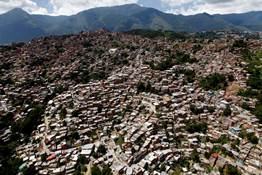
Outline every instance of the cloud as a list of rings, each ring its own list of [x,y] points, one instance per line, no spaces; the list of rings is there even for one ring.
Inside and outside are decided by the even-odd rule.
[[[81,11],[92,8],[96,7],[109,6],[119,5],[131,3],[136,3],[139,1],[137,0],[50,0],[50,4],[52,4],[53,8],[53,15],[65,15],[63,14],[70,15],[75,14]]]
[[[262,10],[262,0],[163,0],[161,1],[169,6],[166,11],[171,13],[178,14],[184,14],[188,15],[205,12],[211,14],[218,14],[218,13],[222,14],[231,13],[241,13],[251,11],[257,11]]]
[[[157,9],[164,11],[166,8],[162,2],[161,0],[153,0],[155,1],[149,0],[138,0],[138,2],[136,2],[140,5],[145,7],[149,7]]]
[[[47,9],[40,7],[34,2],[30,0],[0,0],[0,13],[4,13],[14,8],[21,8],[30,13],[37,14],[45,14],[47,13]]]
[[[227,3],[237,1],[235,0],[202,0],[207,3],[212,3],[210,4],[214,3],[212,4],[221,3]]]
[[[81,11],[96,7],[120,5],[130,3],[138,3],[144,6],[153,7],[166,12],[177,14],[181,14],[188,15],[206,12],[206,13],[215,14],[219,13],[223,14],[228,13],[239,13],[251,11],[257,11],[262,10],[262,0],[0,0],[0,14],[10,10],[14,8],[22,8],[30,13],[37,14],[62,15],[70,15],[75,14]]]

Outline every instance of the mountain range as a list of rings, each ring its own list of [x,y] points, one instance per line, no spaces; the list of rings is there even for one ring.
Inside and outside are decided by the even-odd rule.
[[[77,33],[83,31],[93,31],[101,28],[105,28],[111,31],[127,31],[135,29],[165,30],[189,32],[195,32],[217,30],[234,30],[257,31],[262,31],[262,11],[239,14],[211,15],[205,13],[187,16],[170,14],[151,8],[142,7],[136,4],[128,4],[124,5],[111,7],[103,7],[90,9],[71,16],[58,16],[36,15],[29,14],[23,10],[18,8],[12,10],[4,14],[0,15],[0,44],[6,44],[14,42],[28,41],[36,37]]]

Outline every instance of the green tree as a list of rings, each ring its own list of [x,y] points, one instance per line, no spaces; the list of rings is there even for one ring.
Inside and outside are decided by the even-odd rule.
[[[230,139],[229,138],[227,135],[221,135],[217,140],[216,142],[222,144],[222,145],[228,143]]]
[[[233,48],[243,48],[247,47],[247,43],[243,40],[242,39],[240,40],[235,40],[233,44]]]
[[[91,42],[87,41],[84,41],[83,44],[84,49],[85,48],[89,48],[93,46]]]
[[[228,106],[224,109],[223,114],[223,115],[227,117],[231,115],[232,111],[230,107]]]
[[[193,122],[186,124],[186,130],[190,133],[200,132],[201,133],[206,133],[208,126],[207,128],[207,123]]]
[[[91,175],[102,175],[102,173],[99,167],[95,165],[91,168]]]
[[[191,154],[191,157],[194,162],[200,162],[200,159],[199,154],[195,148]]]
[[[140,92],[152,92],[153,90],[152,86],[150,82],[145,83],[140,81],[139,83],[138,81],[137,87],[137,91]]]
[[[260,123],[262,123],[262,104],[257,104],[254,111],[254,115],[260,120]]]
[[[100,144],[97,150],[97,153],[100,155],[105,155],[107,151],[106,147],[104,146],[106,145]]]
[[[12,125],[12,131],[15,132],[19,132],[24,134],[28,136],[32,133],[33,130],[35,130],[39,122],[40,124],[42,117],[42,116],[44,112],[44,107],[41,105],[36,105],[30,110],[25,118],[18,121]]]
[[[45,153],[41,155],[41,161],[44,162],[45,162],[47,158],[47,154]]]
[[[215,74],[212,74],[202,79],[200,82],[201,87],[206,90],[214,90],[225,89],[228,84],[226,80],[226,77],[223,75],[217,73],[213,73]]]
[[[231,82],[233,82],[235,80],[234,75],[230,74],[226,77],[228,77],[228,81]]]
[[[10,112],[7,113],[1,117],[0,118],[0,128],[4,128],[10,126],[12,124],[13,120],[14,114]]]
[[[7,175],[15,175],[19,172],[18,171],[19,166],[24,162],[21,159],[17,158],[13,158],[9,157],[6,161],[1,162],[2,166],[0,168],[0,174]]]
[[[26,168],[22,171],[23,173],[23,175],[33,175],[37,174],[37,169],[36,171],[35,166],[31,165],[31,166]]]
[[[140,92],[144,92],[146,88],[145,84],[143,82],[139,82],[137,85],[137,91]]]
[[[248,133],[247,135],[247,139],[253,144],[258,144],[259,140],[257,136],[256,137],[254,133]]]
[[[119,136],[115,141],[116,144],[118,145],[122,145],[124,143],[124,139],[123,136]]]
[[[104,175],[113,175],[112,170],[108,165],[107,165],[103,167],[101,174]]]
[[[244,139],[245,137],[246,139],[247,135],[246,129],[244,129],[242,128],[239,134],[239,137]]]
[[[80,111],[78,110],[74,110],[72,113],[72,117],[78,117],[80,113]]]
[[[66,107],[65,109],[64,106],[61,110],[60,115],[61,119],[64,119],[66,117],[67,113]]]
[[[78,132],[76,131],[75,130],[72,134],[72,138],[76,140],[80,139],[80,136]]]
[[[85,156],[81,155],[80,154],[77,160],[77,164],[76,162],[75,169],[76,169],[74,173],[74,175],[81,175],[81,172],[86,171],[86,165],[88,162],[87,158]]]
[[[175,57],[175,61],[177,64],[192,63],[196,62],[196,59],[191,58],[190,55],[183,52],[179,52],[177,53],[176,53]]]
[[[198,115],[204,112],[204,109],[202,108],[197,108],[195,105],[191,104],[190,107],[191,112],[195,115]]]
[[[236,167],[233,166],[229,164],[229,165],[226,166],[223,172],[223,175],[241,175],[241,174]]]

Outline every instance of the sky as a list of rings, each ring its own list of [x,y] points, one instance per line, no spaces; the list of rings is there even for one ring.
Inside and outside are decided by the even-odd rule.
[[[161,11],[176,14],[190,15],[200,13],[218,14],[237,13],[241,13],[251,11],[262,11],[262,0],[0,0],[0,14],[8,11],[14,8],[21,8],[30,13],[35,14],[58,15],[70,15],[75,14],[81,11],[96,7],[109,6],[120,5],[132,3],[136,3],[142,6],[147,7],[152,7],[161,10]]]

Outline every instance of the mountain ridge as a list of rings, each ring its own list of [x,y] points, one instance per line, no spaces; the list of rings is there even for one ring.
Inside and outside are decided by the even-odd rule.
[[[37,15],[30,14],[22,9],[16,8],[4,14],[0,15],[0,44],[6,44],[14,42],[28,41],[36,37],[51,35],[57,35],[77,33],[83,31],[93,31],[102,28],[106,28],[111,31],[118,31],[118,32],[136,29],[165,30],[169,30],[177,32],[196,32],[218,30],[235,30],[258,31],[262,31],[262,11],[251,12],[238,14],[236,13],[223,15],[219,14],[211,15],[206,13],[202,13],[194,15],[176,15],[168,13],[165,13],[156,9],[143,7],[136,4],[127,4],[111,7],[102,7],[94,8],[83,11],[71,16],[59,16]]]

